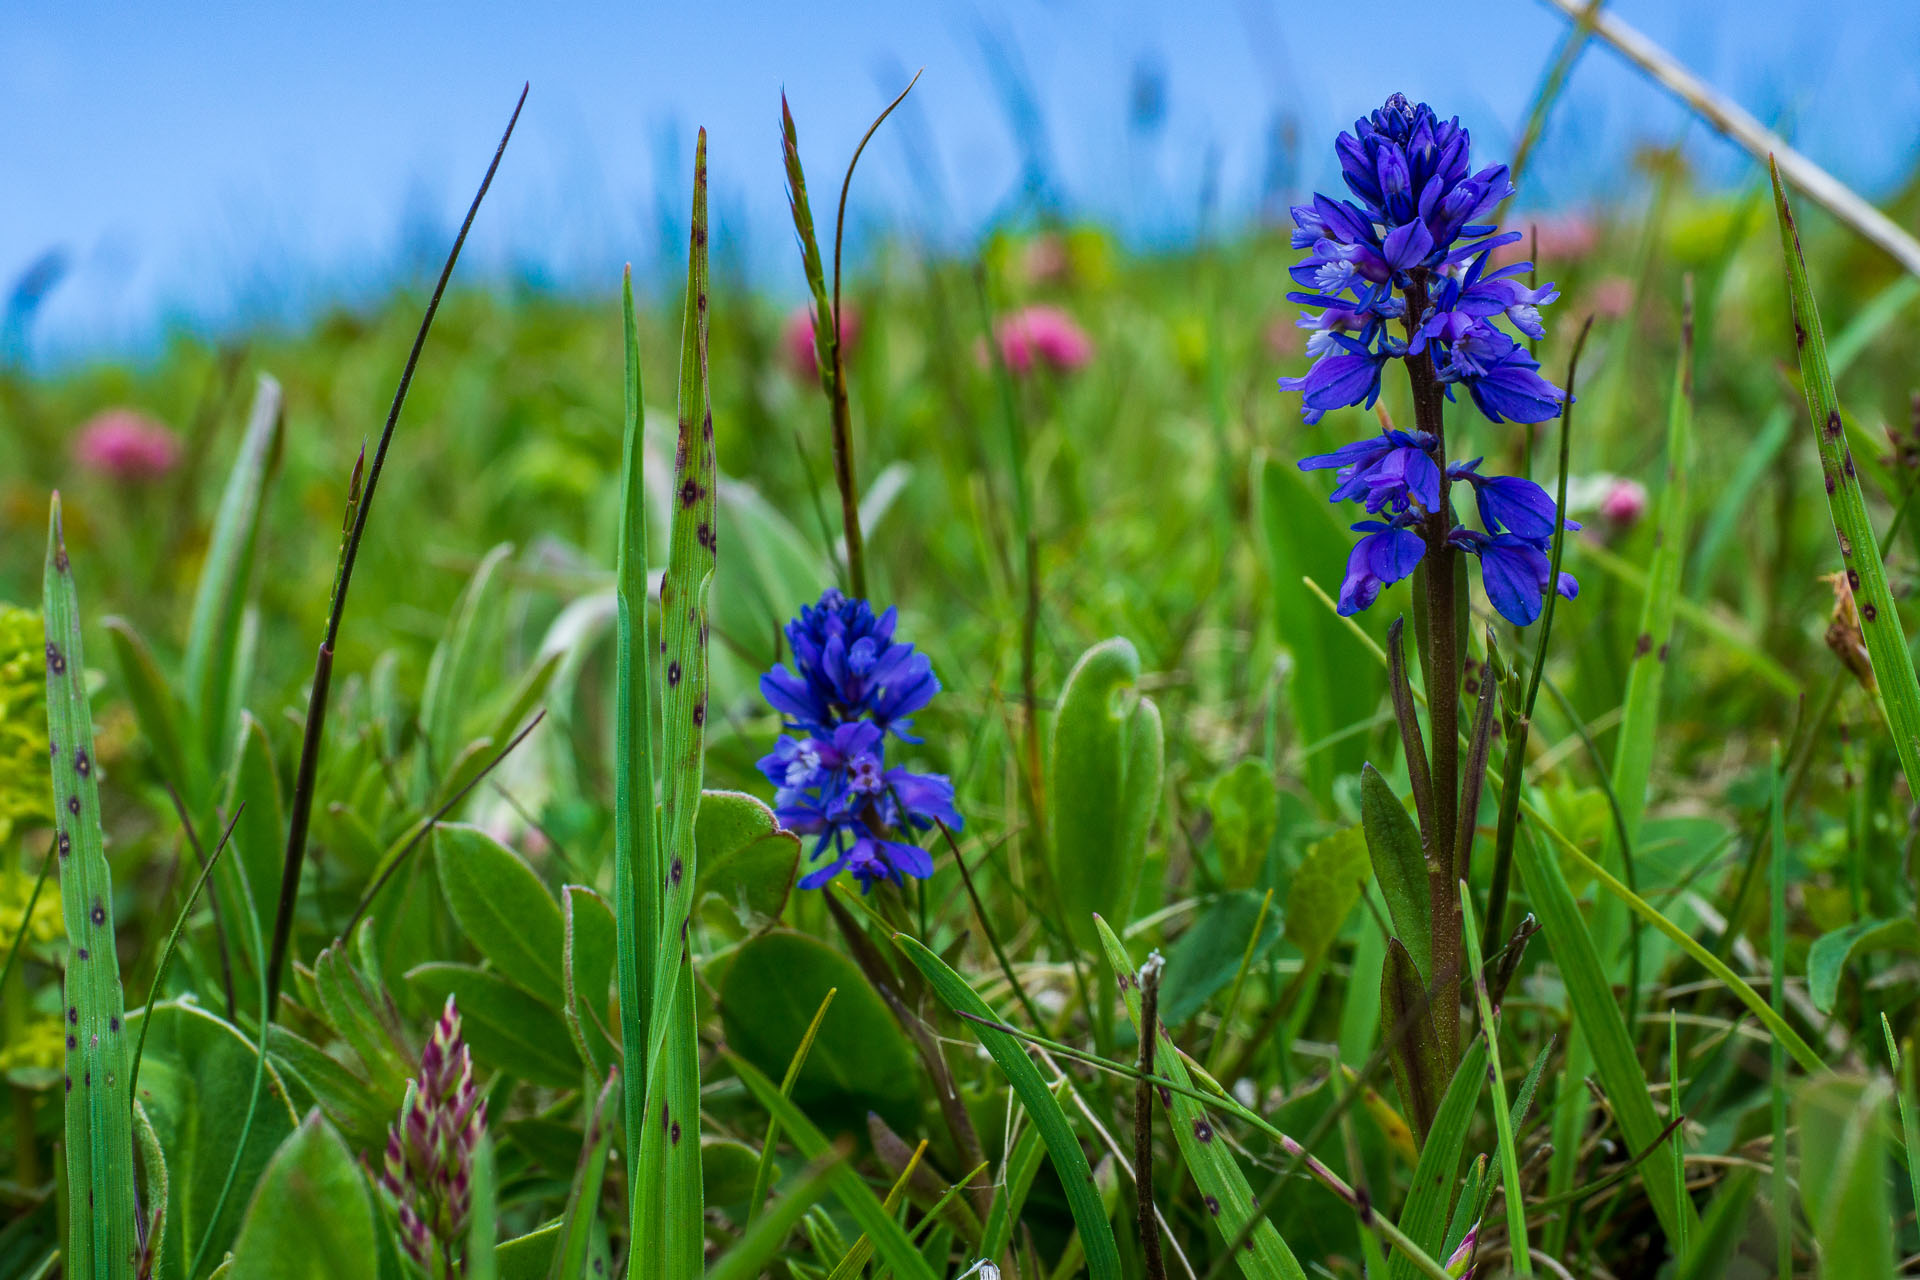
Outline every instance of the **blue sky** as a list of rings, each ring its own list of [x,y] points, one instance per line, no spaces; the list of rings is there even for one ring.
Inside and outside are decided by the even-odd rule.
[[[1339,5],[1243,0],[1180,3],[1007,2],[647,5],[333,4],[329,5],[4,5],[0,24],[0,289],[50,247],[65,250],[71,269],[43,306],[34,349],[38,359],[145,348],[169,323],[220,326],[297,315],[320,299],[363,296],[442,248],[523,80],[533,82],[525,117],[468,250],[474,271],[524,276],[566,288],[611,287],[622,262],[653,263],[683,202],[693,127],[709,127],[715,213],[733,250],[770,291],[798,292],[775,131],[781,87],[792,97],[815,192],[829,192],[867,120],[918,66],[927,70],[911,101],[870,149],[856,187],[857,228],[904,226],[959,246],[1013,199],[1022,182],[1024,129],[1061,204],[1108,220],[1137,240],[1172,240],[1193,229],[1205,173],[1217,172],[1221,216],[1242,221],[1257,209],[1274,121],[1290,119],[1300,141],[1299,182],[1328,178],[1331,133],[1396,88],[1463,116],[1484,156],[1506,153],[1563,23],[1543,0]],[[1617,0],[1609,6],[1766,120],[1785,122],[1802,147],[1848,182],[1883,193],[1915,164],[1920,97],[1920,7],[1909,0],[1752,0],[1736,5]],[[1533,204],[1580,204],[1617,189],[1624,158],[1640,141],[1686,139],[1714,181],[1741,181],[1745,162],[1598,46],[1585,56],[1529,183]],[[1142,68],[1160,85],[1165,115],[1150,136],[1129,129],[1129,100]],[[1031,129],[1006,104],[1029,102]]]

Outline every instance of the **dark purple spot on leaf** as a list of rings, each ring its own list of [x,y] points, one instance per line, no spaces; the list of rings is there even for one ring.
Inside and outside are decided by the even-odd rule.
[[[1196,1138],[1203,1143],[1211,1142],[1213,1135],[1213,1131],[1209,1123],[1203,1119],[1196,1119],[1193,1126],[1193,1130]]]
[[[1203,1200],[1210,1215],[1218,1216],[1221,1211],[1221,1206],[1219,1200],[1212,1195],[1206,1195]]]
[[[677,685],[681,677],[681,668],[679,662],[677,660],[670,662],[667,672],[667,677],[669,685]]]
[[[1646,655],[1652,649],[1652,643],[1650,635],[1643,633],[1637,637],[1634,654],[1636,658]]]

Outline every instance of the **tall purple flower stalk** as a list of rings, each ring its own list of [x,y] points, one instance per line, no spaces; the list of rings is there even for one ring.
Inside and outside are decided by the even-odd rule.
[[[761,678],[761,690],[788,730],[758,765],[776,789],[776,813],[783,828],[815,838],[810,857],[819,864],[799,880],[802,888],[822,887],[844,870],[852,873],[866,893],[879,881],[932,876],[931,856],[909,837],[939,821],[956,830],[964,825],[948,778],[885,764],[888,739],[911,744],[911,716],[927,705],[941,688],[927,656],[895,638],[896,610],[876,615],[870,604],[830,588],[786,627],[794,665],[777,664]]]
[[[462,1037],[460,1015],[451,995],[422,1053],[420,1074],[410,1085],[400,1113],[389,1130],[380,1181],[397,1208],[400,1241],[409,1259],[431,1278],[463,1274],[474,1151],[486,1129],[486,1107],[473,1082],[471,1055]]]
[[[1400,660],[1398,628],[1390,632],[1395,703],[1419,818],[1429,888],[1422,931],[1431,943],[1419,964],[1396,935],[1400,961],[1383,978],[1383,998],[1425,1008],[1429,992],[1456,993],[1465,974],[1459,884],[1467,876],[1495,692],[1486,689],[1465,770],[1459,750],[1465,619],[1459,616],[1461,557],[1476,559],[1487,598],[1496,611],[1518,627],[1540,618],[1551,590],[1572,598],[1578,585],[1570,574],[1554,572],[1550,550],[1564,520],[1553,498],[1527,478],[1483,473],[1480,459],[1449,448],[1445,410],[1462,393],[1491,422],[1537,423],[1560,416],[1569,397],[1544,377],[1522,339],[1545,336],[1541,308],[1558,299],[1555,286],[1528,287],[1529,262],[1494,267],[1494,251],[1521,238],[1492,221],[1495,209],[1515,191],[1504,165],[1473,169],[1467,130],[1396,93],[1334,144],[1350,199],[1319,194],[1293,209],[1295,246],[1307,255],[1291,269],[1312,364],[1303,376],[1279,379],[1282,390],[1299,393],[1307,423],[1343,407],[1375,405],[1388,364],[1403,366],[1411,394],[1413,422],[1301,460],[1300,468],[1335,472],[1332,500],[1364,507],[1339,593],[1338,611],[1347,616],[1371,607],[1386,587],[1415,575],[1424,627],[1416,627],[1429,698],[1431,771]],[[1438,1053],[1396,1064],[1396,1078],[1422,1077],[1418,1087],[1402,1086],[1422,1129],[1458,1058],[1460,1007],[1451,996],[1430,1000]],[[1462,486],[1470,490],[1478,528],[1461,520],[1453,495]]]
[[[1531,262],[1490,269],[1492,251],[1521,237],[1486,220],[1514,190],[1503,165],[1470,172],[1468,132],[1454,119],[1442,123],[1430,108],[1397,95],[1335,143],[1351,201],[1316,194],[1311,203],[1293,207],[1293,245],[1309,252],[1290,272],[1307,290],[1288,297],[1310,308],[1299,319],[1315,361],[1303,377],[1279,379],[1284,390],[1301,392],[1304,420],[1315,423],[1332,408],[1375,404],[1386,364],[1403,360],[1413,383],[1418,431],[1388,431],[1300,461],[1302,470],[1335,469],[1334,501],[1363,502],[1369,517],[1351,526],[1363,535],[1350,556],[1338,603],[1341,614],[1358,613],[1436,553],[1462,552],[1478,559],[1488,600],[1503,617],[1522,627],[1538,619],[1547,588],[1556,504],[1541,487],[1524,478],[1480,475],[1479,460],[1449,463],[1439,409],[1461,389],[1491,422],[1537,423],[1558,416],[1565,399],[1514,335],[1544,337],[1540,308],[1559,297],[1552,283],[1531,289],[1521,281]],[[1458,522],[1448,495],[1455,481],[1472,486],[1481,529]],[[1569,598],[1578,592],[1573,575],[1562,573],[1553,586]]]

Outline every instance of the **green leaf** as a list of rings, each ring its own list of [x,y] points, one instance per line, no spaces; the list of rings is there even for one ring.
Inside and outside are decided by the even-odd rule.
[[[60,499],[53,497],[44,573],[44,613],[48,727],[61,900],[70,953],[64,987],[68,1037],[65,1057],[64,1134],[67,1187],[88,1189],[88,1195],[70,1194],[63,1274],[71,1280],[115,1280],[132,1275],[137,1208],[123,995],[116,952],[112,881],[101,834],[100,806],[77,594],[62,534]]]
[[[1773,170],[1774,195],[1787,278],[1788,299],[1808,407],[1821,460],[1828,504],[1840,551],[1840,567],[1847,573],[1894,746],[1911,794],[1920,795],[1920,684],[1888,584],[1882,558],[1856,471],[1831,374],[1823,329],[1807,276],[1794,219],[1776,166]]]
[[[1381,980],[1381,1034],[1388,1043],[1388,1057],[1400,1096],[1418,1140],[1425,1144],[1443,1095],[1439,1081],[1450,1080],[1449,1065],[1443,1050],[1426,982],[1409,953],[1397,937],[1388,939]]]
[[[1345,828],[1309,846],[1290,884],[1285,909],[1285,934],[1301,950],[1309,965],[1318,960],[1330,946],[1359,898],[1372,871],[1366,841],[1360,826]]]
[[[1249,889],[1220,895],[1212,901],[1170,948],[1162,981],[1159,1018],[1166,1026],[1180,1026],[1207,1004],[1210,998],[1234,979],[1253,939],[1252,961],[1261,961],[1279,940],[1283,928],[1278,913],[1269,911],[1260,927],[1260,938],[1253,940],[1254,927],[1260,916],[1265,894]]]
[[[209,777],[224,772],[236,730],[245,681],[235,678],[251,664],[241,659],[241,641],[265,497],[276,469],[283,438],[282,392],[278,382],[264,374],[259,376],[245,432],[227,479],[196,588],[184,659],[185,698],[195,720],[195,756],[204,762]]]
[[[828,989],[838,990],[791,1092],[796,1104],[852,1132],[862,1128],[867,1110],[877,1111],[897,1128],[910,1128],[918,1117],[917,1076],[912,1052],[893,1017],[852,960],[813,937],[787,930],[773,930],[740,946],[721,982],[719,1002],[728,1045],[771,1077],[784,1073]]]
[[[515,853],[478,828],[460,824],[443,824],[434,831],[435,862],[444,895],[461,933],[469,939],[497,972],[557,1011],[564,1007],[564,928],[560,910],[534,871]]]
[[[263,933],[271,927],[281,878],[286,826],[278,773],[271,744],[263,727],[249,712],[241,711],[238,748],[227,792],[227,813],[236,815],[229,852],[222,858],[221,883],[237,888],[239,877],[223,865],[230,860],[242,865],[250,908]],[[239,895],[230,891],[228,900],[238,901]]]
[[[1040,1074],[1020,1039],[972,1021],[967,1027],[988,1050],[1040,1132],[1079,1231],[1090,1275],[1096,1280],[1117,1280],[1120,1274],[1118,1250],[1105,1207],[1094,1184],[1091,1168],[1060,1104]],[[936,993],[953,1011],[999,1022],[999,1015],[967,985],[964,979],[921,943],[904,934],[894,934],[894,941],[926,978]]]
[[[1170,1113],[1169,1125],[1186,1164],[1203,1194],[1209,1216],[1223,1241],[1234,1241],[1258,1207],[1255,1195],[1203,1105],[1186,1094],[1161,1093],[1162,1107]],[[1299,1263],[1271,1223],[1263,1218],[1250,1235],[1247,1248],[1236,1255],[1243,1273],[1251,1280],[1305,1280]],[[1162,1050],[1155,1057],[1156,1072],[1184,1087],[1192,1087],[1190,1071],[1162,1027]],[[1131,979],[1136,972],[1123,944],[1103,920],[1096,922],[1103,950],[1114,974]],[[1140,1034],[1142,1014],[1138,985],[1130,981],[1120,984],[1136,1034]]]
[[[1085,947],[1098,944],[1091,918],[1097,913],[1123,927],[1131,916],[1152,817],[1159,807],[1164,738],[1158,708],[1137,690],[1141,662],[1133,645],[1121,637],[1098,643],[1083,654],[1068,675],[1052,732],[1049,791],[1053,873],[1069,933]]]
[[[1361,772],[1362,826],[1374,874],[1385,899],[1396,937],[1402,942],[1422,980],[1430,980],[1432,972],[1431,950],[1432,924],[1426,863],[1418,826],[1382,776],[1370,763]]]
[[[1910,916],[1896,919],[1867,919],[1830,932],[1815,941],[1809,949],[1807,963],[1808,993],[1817,1009],[1824,1014],[1832,1013],[1846,966],[1854,953],[1896,950],[1909,953],[1920,950],[1920,928]]]
[[[1794,1105],[1800,1141],[1800,1188],[1803,1207],[1820,1251],[1820,1275],[1855,1280],[1890,1280],[1896,1273],[1895,1220],[1887,1191],[1886,1105],[1891,1091],[1884,1079],[1864,1081],[1828,1074],[1802,1084]]]
[[[567,885],[562,888],[566,997],[563,1010],[577,1049],[597,1075],[615,1062],[614,1046],[608,1040],[609,999],[617,946],[617,926],[613,912],[596,893],[579,885]]]
[[[262,1178],[235,1243],[229,1280],[366,1280],[378,1273],[375,1219],[367,1187],[345,1143],[315,1109],[280,1146]]]
[[[561,1237],[563,1223],[556,1221],[527,1234],[501,1243],[495,1252],[498,1280],[546,1280]]]
[[[1421,1149],[1398,1221],[1401,1230],[1428,1254],[1444,1257],[1448,1210],[1467,1146],[1472,1120],[1487,1082],[1484,1038],[1475,1037],[1466,1049],[1442,1099]],[[1391,1280],[1414,1280],[1419,1271],[1407,1256],[1397,1252],[1390,1260]]]
[[[150,1015],[138,1085],[139,1099],[172,1163],[171,1206],[159,1256],[167,1275],[184,1276],[193,1253],[206,1247],[204,1257],[219,1258],[230,1246],[240,1226],[249,1195],[280,1143],[294,1130],[297,1120],[284,1080],[270,1059],[262,1097],[249,1126],[248,1112],[259,1048],[232,1026],[195,1003],[166,1003],[133,1016],[137,1024]],[[232,1189],[221,1204],[221,1194],[238,1153]]]
[[[406,976],[423,999],[437,1006],[454,995],[462,1017],[464,1031],[476,1058],[484,1064],[550,1087],[569,1088],[578,1085],[581,1064],[560,1015],[551,1007],[489,971],[452,963],[430,962],[411,969]]]
[[[451,776],[454,759],[471,736],[464,730],[468,712],[484,695],[482,676],[497,646],[496,642],[505,612],[502,599],[507,582],[501,570],[513,548],[503,543],[492,548],[482,560],[448,618],[446,630],[431,659],[422,698],[421,722],[432,767],[421,775],[421,784]],[[429,792],[423,785],[415,794],[422,800]]]
[[[203,799],[198,789],[204,776],[204,761],[197,747],[189,753],[182,730],[182,708],[146,641],[128,620],[110,616],[101,623],[106,631],[142,736],[146,739],[154,767],[193,813]]]
[[[697,895],[721,899],[743,928],[757,932],[772,926],[784,911],[799,866],[800,838],[778,827],[773,811],[756,797],[737,791],[705,791],[695,823],[694,839],[698,852]]]
[[[288,1082],[291,1091],[305,1091],[295,1105],[303,1107],[318,1105],[355,1150],[368,1151],[380,1149],[388,1126],[396,1114],[404,1094],[385,1095],[337,1058],[278,1023],[268,1027],[270,1062]]]
[[[1225,879],[1230,888],[1245,888],[1252,884],[1260,873],[1278,821],[1278,794],[1270,765],[1264,759],[1243,759],[1213,781],[1208,794],[1208,805],[1212,815],[1214,837],[1220,848]]]

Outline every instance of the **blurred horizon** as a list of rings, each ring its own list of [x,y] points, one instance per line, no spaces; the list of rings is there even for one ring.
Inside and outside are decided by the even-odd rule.
[[[1567,22],[1543,0],[1499,0],[1478,27],[1407,3],[1369,6],[1368,26],[1254,0],[1222,0],[1176,13],[1139,3],[1108,10],[1072,0],[1030,6],[980,1],[905,9],[864,2],[817,14],[761,3],[653,12],[599,5],[531,18],[492,4],[385,9],[355,2],[326,17],[229,7],[146,13],[127,5],[0,16],[0,102],[16,125],[0,141],[0,168],[17,197],[0,206],[0,290],[16,291],[40,263],[46,292],[14,354],[32,367],[153,354],[168,334],[298,323],[328,305],[362,303],[436,268],[524,79],[533,85],[521,123],[462,260],[460,282],[595,294],[610,292],[625,261],[654,279],[683,253],[684,201],[695,126],[708,127],[717,263],[775,299],[803,294],[777,150],[780,91],[790,95],[816,211],[827,230],[845,162],[874,114],[923,66],[920,84],[864,155],[849,206],[849,262],[889,235],[951,253],[1044,212],[1106,226],[1132,247],[1167,247],[1251,225],[1306,189],[1335,182],[1331,136],[1396,89],[1463,118],[1482,164],[1508,158]],[[1877,0],[1838,8],[1812,0],[1755,0],[1734,15],[1643,0],[1607,6],[1869,198],[1882,198],[1914,169],[1920,64],[1887,51],[1920,49],[1920,6]],[[1631,157],[1643,146],[1680,144],[1703,185],[1734,188],[1757,179],[1757,167],[1597,42],[1583,52],[1526,175],[1520,209],[1600,211],[1629,208],[1640,192]]]

